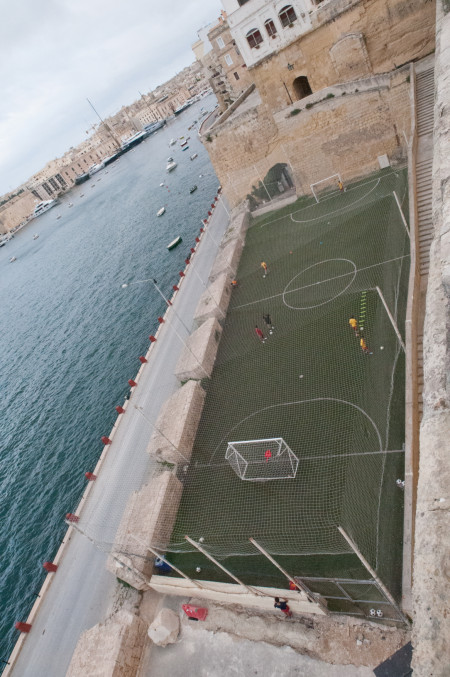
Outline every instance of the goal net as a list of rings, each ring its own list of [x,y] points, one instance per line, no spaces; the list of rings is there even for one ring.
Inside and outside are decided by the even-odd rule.
[[[310,184],[311,190],[317,202],[335,195],[340,192],[339,183],[343,184],[340,174],[336,173],[317,182]]]
[[[262,481],[295,478],[298,466],[298,459],[282,438],[266,438],[266,439],[229,442],[225,456],[236,474],[243,480],[254,481]]]

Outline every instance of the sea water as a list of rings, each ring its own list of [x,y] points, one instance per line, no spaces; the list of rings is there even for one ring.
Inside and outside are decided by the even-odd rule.
[[[146,353],[149,334],[155,332],[165,304],[152,282],[122,285],[154,277],[165,295],[170,296],[212,201],[219,185],[196,129],[187,129],[199,117],[201,107],[212,109],[216,100],[211,96],[189,108],[167,126],[62,198],[61,203],[22,229],[0,252],[0,375],[2,408],[0,414],[0,546],[2,575],[0,582],[0,659],[7,660],[18,636],[13,622],[26,619],[46,574],[42,565],[53,558],[66,530],[64,515],[76,508],[86,483],[84,472],[93,470],[102,450],[101,436],[108,434],[117,415],[114,406],[121,404],[140,365],[138,357]],[[170,253],[166,247],[179,234],[183,243]],[[165,170],[169,155],[179,164],[169,175]],[[179,144],[189,135],[189,149],[183,152]],[[166,213],[158,218],[155,213],[165,205]],[[177,145],[169,147],[170,138],[178,139]],[[193,183],[199,187],[193,194],[189,192]],[[190,161],[191,154],[198,153],[198,158]]]

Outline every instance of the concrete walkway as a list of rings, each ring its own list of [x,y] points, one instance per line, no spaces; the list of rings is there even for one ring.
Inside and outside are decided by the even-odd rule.
[[[248,677],[252,676],[271,677],[373,677],[373,669],[368,667],[357,667],[350,665],[331,665],[298,653],[289,647],[279,647],[263,642],[255,642],[239,638],[222,632],[214,633],[199,627],[201,623],[191,623],[185,622],[178,643],[164,648],[153,647],[146,672],[141,672],[142,677],[185,677],[193,675],[197,677]]]
[[[171,320],[163,325],[148,363],[141,374],[138,387],[133,391],[127,411],[123,416],[98,478],[83,510],[80,525],[85,534],[74,532],[51,586],[43,601],[15,665],[10,674],[20,677],[61,677],[65,675],[80,634],[104,619],[116,582],[116,578],[105,570],[105,563],[128,497],[147,480],[150,462],[146,447],[158,413],[161,406],[178,385],[173,373],[189,329],[192,325],[195,308],[203,291],[221,239],[228,225],[228,215],[220,200],[197,252],[193,257],[182,286],[171,311]]]

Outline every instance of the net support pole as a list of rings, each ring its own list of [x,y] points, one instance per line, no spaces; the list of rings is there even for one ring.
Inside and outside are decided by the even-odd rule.
[[[179,569],[173,564],[166,559],[166,557],[159,553],[150,546],[145,544],[139,539],[132,534],[131,533],[132,538],[138,542],[139,544],[143,546],[148,550],[156,557],[160,559],[178,573],[182,577],[187,580],[191,583],[197,588],[204,589],[202,585],[196,581],[190,578]]]
[[[298,581],[289,575],[285,569],[279,565],[273,557],[254,539],[250,536],[249,540],[273,565],[279,569],[286,578],[296,586],[296,588],[303,592],[306,596],[309,602],[318,604],[324,612],[328,614],[328,610],[325,604],[322,599],[317,599],[311,595],[310,591],[307,588],[303,583]]]
[[[186,535],[185,539],[198,550],[217,566],[225,573],[242,587],[248,592],[253,595],[265,596],[263,593],[245,584],[233,574],[229,571],[222,565],[203,548],[196,542]]]
[[[338,526],[337,528],[346,541],[373,578],[402,619],[407,625],[411,625],[409,621],[403,613],[388,589],[378,576],[375,571],[357,547],[356,545],[341,526]]]
[[[410,237],[410,233],[408,225],[402,209],[401,206],[399,199],[395,191],[393,191],[393,194],[398,208],[401,216],[402,221],[408,235],[408,237]]]
[[[399,330],[395,321],[384,298],[383,294],[378,286],[376,286],[376,289],[382,302],[390,320],[401,346],[404,352],[406,353],[406,348]]]

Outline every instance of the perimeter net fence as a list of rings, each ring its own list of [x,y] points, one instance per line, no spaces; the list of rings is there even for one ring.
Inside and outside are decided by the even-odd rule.
[[[253,537],[273,556],[327,556],[331,559],[351,552],[336,526],[342,525],[374,568],[380,571],[401,540],[402,498],[395,479],[403,474],[404,412],[403,408],[404,352],[381,298],[381,294],[400,332],[404,336],[409,266],[409,238],[393,196],[394,189],[407,216],[407,171],[387,170],[350,186],[345,192],[318,203],[309,200],[256,220],[248,230],[227,315],[221,322],[223,329],[211,378],[199,378],[206,395],[191,456],[169,439],[179,456],[174,455],[174,466],[149,459],[142,485],[169,472],[177,479],[172,499],[161,511],[161,500],[152,502],[159,524],[152,532],[150,547],[164,553],[178,553],[175,558],[181,569],[184,557],[196,551],[185,535],[198,542],[217,559],[256,554],[248,538]],[[251,447],[271,481],[244,481],[244,464],[232,466],[227,458],[230,443],[273,439],[280,438],[298,461],[296,472],[272,477],[268,471],[274,458],[265,458],[268,446]],[[121,550],[109,519],[87,511],[79,526],[101,548]],[[123,509],[134,482],[132,466],[117,497],[118,511]],[[147,410],[150,434],[155,428],[157,413]],[[197,576],[188,556],[184,562],[193,577]],[[150,520],[153,507],[149,506],[141,520]],[[128,540],[121,551],[133,554]],[[356,331],[348,322],[355,317]]]

